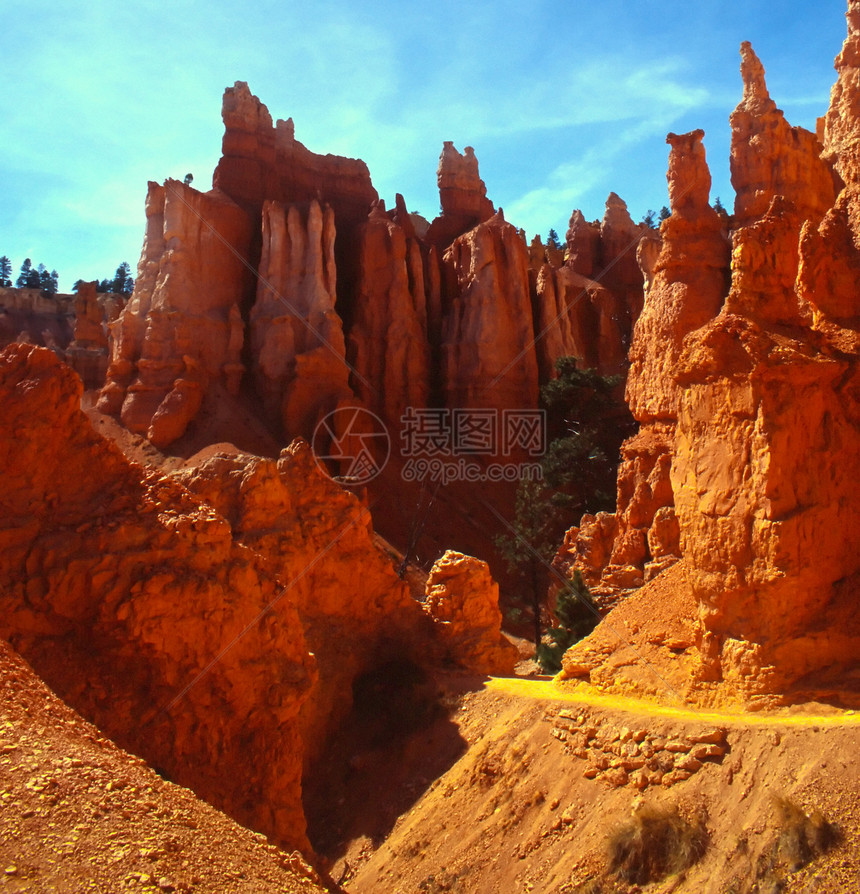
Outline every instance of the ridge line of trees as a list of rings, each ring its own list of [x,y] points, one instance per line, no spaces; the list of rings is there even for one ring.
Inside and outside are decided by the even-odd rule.
[[[34,267],[31,258],[26,258],[21,266],[19,275],[14,283],[14,287],[19,288],[40,289],[44,295],[56,295],[59,291],[59,275],[56,269],[50,271],[41,263]],[[131,266],[124,260],[117,268],[113,277],[97,281],[97,291],[128,295],[132,293],[134,286],[134,279],[131,275]],[[0,259],[0,287],[13,288],[12,273],[12,262],[8,256],[2,255]],[[78,279],[71,289],[75,293],[85,280]]]

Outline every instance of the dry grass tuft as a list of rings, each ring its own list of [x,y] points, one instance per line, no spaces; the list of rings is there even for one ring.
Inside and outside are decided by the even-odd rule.
[[[791,871],[797,871],[838,842],[839,834],[837,827],[832,824],[817,809],[809,815],[796,803],[785,797],[777,797],[775,801],[779,823],[779,835],[776,847],[776,856],[778,861],[787,865]]]
[[[640,885],[649,883],[683,871],[699,860],[707,848],[708,837],[703,821],[690,822],[675,809],[643,808],[629,821],[621,825],[611,833],[607,844],[610,871],[626,882]]]

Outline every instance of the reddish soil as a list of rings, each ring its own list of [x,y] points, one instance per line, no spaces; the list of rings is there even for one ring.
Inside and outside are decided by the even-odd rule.
[[[4,891],[61,894],[136,892],[187,892],[219,894],[254,892],[309,894],[326,890],[299,854],[286,854],[198,799],[193,793],[162,779],[139,759],[121,750],[53,695],[9,646],[0,640],[0,888]]]

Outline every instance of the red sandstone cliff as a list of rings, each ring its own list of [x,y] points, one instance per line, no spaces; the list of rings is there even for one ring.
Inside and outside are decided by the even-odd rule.
[[[277,420],[287,439],[299,435],[310,438],[319,419],[353,396],[349,386],[342,321],[336,311],[335,215],[329,205],[322,209],[315,199],[305,210],[296,205],[285,206],[269,200],[263,206],[262,235],[263,241],[255,303],[250,312],[251,354],[257,391],[271,420]]]
[[[460,408],[531,408],[537,406],[538,375],[534,343],[534,329],[528,282],[528,253],[524,241],[514,227],[499,212],[489,220],[454,241],[443,257],[443,291],[447,308],[443,325],[441,370],[446,406]]]
[[[402,199],[398,195],[398,212],[393,220],[380,205],[375,208],[359,231],[360,250],[354,314],[349,337],[349,356],[355,371],[354,387],[364,404],[390,425],[392,431],[397,431],[406,407],[427,407],[430,396],[430,335],[428,327],[428,291],[422,247],[412,227]],[[436,307],[435,326],[441,325]]]
[[[665,667],[675,686],[701,698],[774,698],[776,693],[826,691],[855,666],[860,637],[856,611],[860,570],[855,472],[860,459],[858,365],[857,241],[860,235],[853,183],[857,128],[856,95],[860,5],[851,0],[847,43],[836,63],[839,75],[824,129],[827,150],[813,135],[788,125],[767,94],[763,69],[747,44],[742,47],[744,96],[732,119],[732,176],[739,195],[733,224],[731,282],[725,285],[726,260],[719,219],[707,205],[708,178],[698,133],[673,138],[669,176],[673,216],[663,224],[664,245],[635,335],[626,397],[642,426],[634,441],[659,437],[664,498],[648,532],[648,544],[678,538],[683,560],[670,575],[674,588],[693,597],[696,610],[686,634],[671,636],[677,665],[666,666],[653,647],[668,640],[659,623],[642,616],[642,631],[629,620],[665,586],[654,580],[617,610],[618,618],[572,649],[565,658],[565,673],[654,690],[656,664]],[[569,535],[565,559],[599,580],[632,527],[621,489],[648,494],[653,473],[644,468],[631,475],[625,462],[619,472],[619,508],[615,518],[587,519]],[[641,648],[637,670],[619,673],[619,623]]]
[[[168,180],[163,187],[150,182],[146,206],[147,228],[132,297],[111,330],[113,346],[107,380],[98,405],[102,411],[120,415],[125,426],[148,437],[159,448],[176,441],[199,410],[205,390],[212,381],[221,380],[232,394],[237,392],[244,369],[241,360],[244,332],[239,304],[248,276],[247,265],[252,235],[251,218],[235,203],[217,189],[205,194],[174,180]]]
[[[307,849],[300,782],[318,759],[327,738],[351,709],[354,680],[390,661],[487,663],[508,671],[514,662],[501,660],[497,592],[482,593],[473,609],[465,592],[453,632],[464,642],[456,655],[374,542],[368,508],[322,473],[306,442],[297,439],[276,460],[221,452],[184,471],[168,475],[130,463],[118,449],[95,433],[79,407],[83,387],[73,372],[46,349],[14,344],[0,355],[0,460],[4,469],[0,497],[0,631],[59,695],[121,744],[245,824],[291,846]]]

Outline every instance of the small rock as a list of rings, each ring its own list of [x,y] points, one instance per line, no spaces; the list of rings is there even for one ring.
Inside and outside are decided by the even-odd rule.
[[[722,728],[713,728],[697,733],[688,735],[687,737],[691,743],[695,744],[704,743],[719,744],[725,741],[726,735],[726,730]]]

